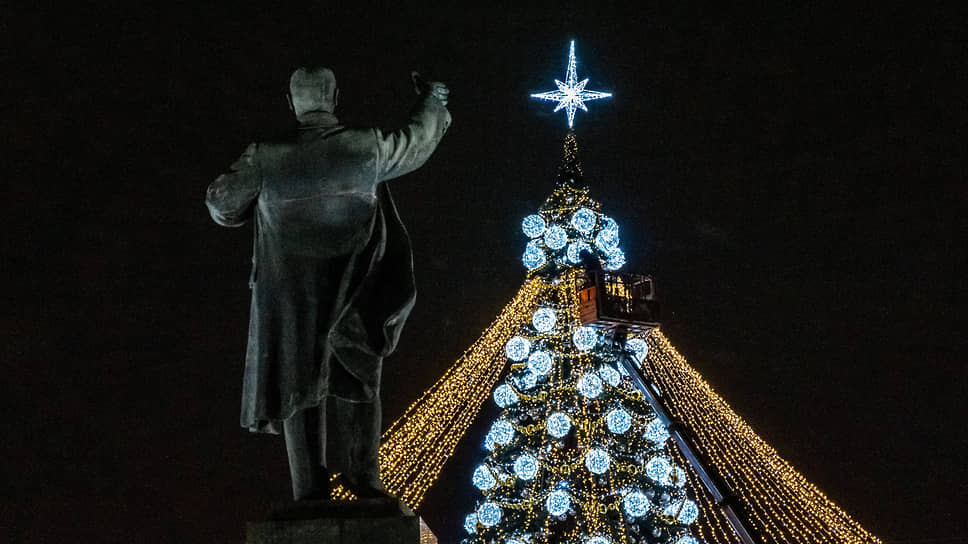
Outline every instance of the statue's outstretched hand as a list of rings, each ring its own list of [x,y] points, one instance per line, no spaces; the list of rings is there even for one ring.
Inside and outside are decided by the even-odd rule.
[[[433,81],[429,82],[424,80],[417,71],[413,71],[411,75],[417,95],[422,95],[429,94],[440,100],[445,107],[448,102],[449,90],[445,83]]]

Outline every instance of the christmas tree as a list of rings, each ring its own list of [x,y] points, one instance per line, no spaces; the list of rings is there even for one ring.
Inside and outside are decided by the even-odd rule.
[[[466,544],[564,542],[595,544],[643,542],[695,543],[688,526],[698,519],[699,507],[688,497],[686,471],[673,463],[666,443],[670,436],[665,426],[627,376],[619,358],[632,357],[637,364],[646,356],[647,344],[641,337],[618,343],[594,327],[583,326],[575,298],[592,269],[618,270],[624,263],[617,223],[600,209],[583,184],[574,134],[569,132],[557,186],[538,212],[525,218],[521,227],[529,239],[521,262],[548,287],[538,298],[533,316],[504,346],[511,368],[504,383],[495,388],[492,399],[503,409],[487,434],[484,446],[489,455],[473,472],[472,482],[483,494],[475,511],[465,518]]]

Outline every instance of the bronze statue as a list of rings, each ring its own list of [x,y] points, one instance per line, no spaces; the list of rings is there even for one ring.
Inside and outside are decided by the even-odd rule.
[[[377,460],[380,434],[380,383],[382,360],[393,351],[415,300],[412,256],[408,235],[398,215],[385,182],[419,168],[433,152],[452,121],[446,106],[449,92],[444,83],[423,81],[415,71],[411,76],[420,97],[403,129],[386,132],[376,128],[347,128],[334,115],[339,93],[333,72],[326,68],[299,68],[290,78],[290,106],[298,121],[298,129],[287,140],[251,144],[226,174],[219,176],[207,189],[206,204],[215,223],[236,228],[254,217],[254,252],[250,283],[252,294],[240,424],[253,432],[284,433],[295,500],[329,498],[329,473],[340,473],[342,482],[360,497],[384,496]]]

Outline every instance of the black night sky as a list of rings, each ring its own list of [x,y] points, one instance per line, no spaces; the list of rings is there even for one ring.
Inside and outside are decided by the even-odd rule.
[[[414,100],[408,74],[413,68],[451,85],[452,128],[424,169],[390,183],[414,243],[419,297],[397,353],[384,366],[385,423],[391,421],[472,343],[523,282],[521,218],[536,209],[552,187],[566,121],[527,94],[550,89],[564,74],[568,40],[576,38],[580,77],[616,97],[592,103],[576,122],[586,177],[594,196],[621,225],[630,269],[654,274],[662,297],[666,335],[740,415],[804,475],[886,543],[968,542],[965,335],[968,211],[966,13],[932,4],[900,9],[887,3],[735,6],[727,9],[686,1],[615,10],[604,4],[505,8],[489,3],[476,6],[339,8],[326,2],[182,3],[116,9],[75,1],[56,9],[3,7],[3,142],[2,255],[5,300],[0,315],[3,429],[0,475],[0,540],[8,542],[241,542],[245,524],[290,495],[282,438],[250,434],[237,425],[247,317],[251,230],[217,228],[203,207],[204,189],[250,143],[293,127],[283,96],[292,67],[315,60],[333,67],[341,87],[340,119],[352,124],[395,125]],[[445,543],[454,541],[475,494],[468,475],[481,456],[481,425],[464,442],[425,505],[423,515]]]

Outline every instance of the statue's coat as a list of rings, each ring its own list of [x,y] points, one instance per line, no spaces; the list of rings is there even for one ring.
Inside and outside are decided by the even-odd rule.
[[[241,226],[254,216],[254,254],[250,285],[252,292],[249,332],[243,382],[241,425],[255,432],[279,433],[281,421],[302,409],[316,406],[328,395],[355,402],[371,402],[379,395],[382,359],[393,351],[416,297],[410,241],[384,182],[419,168],[433,152],[451,122],[450,114],[440,101],[428,94],[416,105],[405,128],[390,132],[343,127],[331,113],[317,112],[308,115],[291,140],[251,144],[229,172],[217,178],[208,189],[206,202],[213,219],[222,226]]]

